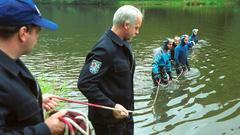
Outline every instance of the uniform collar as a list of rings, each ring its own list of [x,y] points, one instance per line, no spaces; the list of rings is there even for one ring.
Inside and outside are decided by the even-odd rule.
[[[128,42],[129,41],[123,40],[112,31],[110,27],[106,32],[105,32],[108,37],[115,43],[117,44],[115,45],[118,45],[122,47],[122,46],[126,47],[129,51],[131,56],[133,57],[132,49],[130,43]]]
[[[16,76],[17,76],[20,71],[20,70],[17,64],[16,65],[16,61],[12,59],[6,54],[1,50],[0,51],[0,66],[1,66]]]
[[[129,46],[129,43],[128,42],[123,40],[110,29],[112,28],[107,28],[109,29],[105,32],[108,37],[114,42],[118,45],[121,46],[125,46],[123,45]]]
[[[25,66],[20,59],[14,60],[12,59],[6,54],[1,50],[0,51],[0,66],[1,66],[7,70],[9,72],[15,75],[15,76],[19,76],[17,75],[21,72],[22,75],[26,77],[31,79],[33,78],[31,74]]]

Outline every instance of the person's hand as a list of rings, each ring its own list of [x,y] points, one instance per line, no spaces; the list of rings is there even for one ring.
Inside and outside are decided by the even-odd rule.
[[[59,117],[63,117],[67,112],[67,110],[61,110],[52,115],[47,119],[46,119],[44,123],[47,125],[51,133],[51,135],[62,135],[64,134],[65,124],[59,120]]]
[[[169,80],[172,80],[173,78],[171,72],[172,71],[168,72],[167,73],[169,77]]]
[[[168,80],[169,80],[168,74],[164,71],[164,73],[162,75],[161,82],[165,84],[168,84]]]
[[[55,98],[52,97],[58,97],[56,95],[48,94],[43,94],[42,97],[42,105],[44,109],[48,111],[49,110],[53,109],[54,108],[58,105],[59,100]]]
[[[129,113],[122,105],[118,104],[116,104],[114,108],[116,109],[113,111],[113,116],[117,119],[122,119],[128,117]]]
[[[195,46],[195,42],[193,41],[190,42],[192,46]]]
[[[153,78],[156,83],[158,84],[159,83],[160,75],[158,74],[154,74]]]
[[[183,67],[181,66],[177,66],[176,69],[181,72],[183,69]]]
[[[184,71],[183,67],[178,65],[177,67],[176,65],[176,70],[177,76],[178,76]],[[177,77],[177,78],[178,78],[178,77]]]
[[[168,81],[168,74],[165,72],[164,71],[162,78],[164,81]]]

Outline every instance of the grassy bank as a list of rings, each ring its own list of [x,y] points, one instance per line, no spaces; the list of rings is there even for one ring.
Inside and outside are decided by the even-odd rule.
[[[166,6],[182,6],[183,4],[183,2],[179,0],[172,1],[164,0],[158,1],[160,0],[145,1],[129,0],[124,0],[120,1],[120,3],[121,5],[130,4],[142,6],[147,7],[151,7]]]
[[[37,3],[48,4],[64,4],[83,5],[116,5],[121,4],[119,5],[127,4],[131,4],[136,5],[153,7],[158,6],[225,6],[240,5],[240,0],[36,0]]]
[[[63,83],[60,87],[55,80],[50,81],[46,79],[48,77],[42,76],[42,77],[38,77],[37,79],[39,84],[41,88],[42,93],[45,94],[43,93],[48,93],[56,95],[62,96],[69,90],[65,87],[67,87],[67,83]]]
[[[60,86],[59,86],[55,80],[50,81],[46,79],[48,77],[43,76],[42,77],[38,77],[37,79],[39,84],[41,88],[42,94],[47,94],[45,93],[52,94],[56,95],[58,96],[62,96],[63,98],[64,94],[66,94],[68,90],[66,87],[68,85],[65,83]],[[58,110],[64,108],[65,104],[64,102],[60,102],[59,105],[53,110]],[[47,112],[45,115],[45,119],[48,115],[48,114]]]
[[[119,3],[118,0],[34,0],[38,3],[45,4],[56,4],[67,5],[65,4],[70,5],[114,5]]]
[[[122,5],[126,4],[130,4],[142,6],[148,7],[165,6],[171,6],[175,7],[184,6],[229,6],[240,5],[240,0],[120,0],[120,4]]]

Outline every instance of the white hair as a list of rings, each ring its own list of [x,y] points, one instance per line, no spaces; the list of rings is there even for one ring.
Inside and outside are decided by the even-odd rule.
[[[195,33],[196,31],[196,33],[200,30],[196,29],[193,29],[192,32]]]
[[[140,10],[137,8],[133,6],[129,5],[125,5],[121,7],[115,12],[113,19],[113,25],[120,25],[125,23],[129,23],[130,25],[134,25],[136,21],[137,16],[140,16],[142,18],[143,16]]]

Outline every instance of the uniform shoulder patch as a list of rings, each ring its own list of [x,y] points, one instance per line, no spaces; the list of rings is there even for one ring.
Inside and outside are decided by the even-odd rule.
[[[89,68],[90,73],[94,74],[98,73],[102,64],[102,62],[97,60],[93,59]]]

